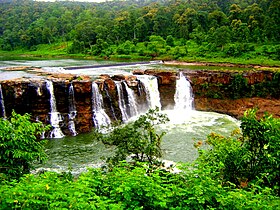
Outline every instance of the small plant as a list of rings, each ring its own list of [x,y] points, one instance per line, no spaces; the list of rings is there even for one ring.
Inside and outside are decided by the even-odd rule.
[[[245,95],[250,93],[250,90],[247,79],[242,76],[242,74],[236,74],[238,75],[234,75],[230,84],[228,87],[229,97],[233,99],[237,99],[245,97],[247,96]]]

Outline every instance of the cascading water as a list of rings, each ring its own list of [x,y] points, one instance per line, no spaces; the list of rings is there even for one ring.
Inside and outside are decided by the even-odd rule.
[[[126,109],[128,113],[129,111],[129,117],[137,116],[138,115],[137,106],[135,99],[135,96],[133,90],[130,88],[128,86],[126,82],[122,82],[122,83],[124,86],[127,94],[128,100],[128,104],[125,105],[127,106]]]
[[[167,114],[170,120],[167,124],[162,125],[158,128],[167,133],[163,138],[162,147],[164,154],[163,158],[167,160],[187,162],[195,160],[198,155],[197,150],[193,148],[194,140],[205,139],[207,135],[211,132],[221,133],[223,135],[230,135],[231,130],[239,127],[238,122],[234,119],[228,116],[209,112],[200,112],[193,110],[193,98],[190,84],[181,72],[176,84],[176,93],[174,98],[176,105],[180,109],[185,109],[182,111],[177,109],[160,111]],[[71,162],[73,168],[72,173],[78,173],[84,170],[88,167],[100,167],[103,163],[101,156],[106,157],[112,156],[115,148],[106,146],[106,147],[100,142],[92,139],[92,134],[88,133],[74,137],[68,137],[48,142],[48,152],[49,158],[48,163],[43,166],[44,170],[66,171]],[[96,126],[104,125],[108,125],[109,118],[103,109],[103,98],[99,91],[97,84],[92,83],[92,100],[94,117],[93,120]],[[129,106],[125,107],[128,102],[128,96],[127,89],[129,90],[125,82],[116,82],[119,98],[119,107],[124,110],[127,116],[122,119],[129,119]],[[156,97],[150,92],[158,91],[157,86],[145,85],[149,96],[150,104],[155,103]],[[109,96],[108,90],[105,86],[105,97]],[[147,78],[143,78],[142,83]],[[105,114],[105,118],[101,113]],[[153,80],[149,82],[156,82]]]
[[[118,96],[119,101],[118,99],[118,101],[119,107],[121,111],[122,116],[122,120],[123,122],[127,122],[129,118],[126,110],[126,105],[124,97],[124,94],[121,82],[116,81],[115,83],[117,88]]]
[[[60,138],[64,137],[64,135],[61,130],[59,124],[62,120],[61,114],[57,111],[55,95],[54,94],[53,82],[48,80],[46,82],[46,86],[49,91],[50,95],[50,123],[53,128],[53,129],[50,134],[50,138]]]
[[[194,109],[193,103],[194,99],[190,82],[185,78],[182,72],[179,73],[179,78],[176,82],[176,91],[174,97],[175,102],[175,106],[174,109],[179,111],[189,111]]]
[[[72,136],[76,136],[77,134],[75,127],[74,119],[76,118],[77,113],[75,103],[74,91],[73,84],[70,84],[69,89],[69,113],[68,115],[69,119],[68,126],[70,133],[71,131]]]
[[[160,94],[158,88],[158,82],[156,77],[155,76],[145,75],[137,75],[137,77],[144,85],[147,97],[148,104],[149,108],[151,108],[153,109],[157,107],[160,109],[161,109]]]
[[[2,111],[2,117],[5,118],[6,118],[6,114],[5,109],[4,100],[2,91],[2,87],[0,83],[0,104]]]
[[[111,123],[111,121],[109,117],[106,113],[103,108],[103,99],[98,87],[98,86],[94,81],[92,84],[92,103],[93,117],[93,121],[96,127],[99,129],[103,127],[109,126]]]

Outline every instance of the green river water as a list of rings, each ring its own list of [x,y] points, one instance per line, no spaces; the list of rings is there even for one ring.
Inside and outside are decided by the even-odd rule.
[[[193,145],[198,140],[206,140],[207,135],[214,132],[227,136],[235,129],[239,127],[239,122],[235,119],[226,115],[210,112],[201,112],[193,110],[186,113],[179,112],[175,110],[163,111],[169,116],[170,120],[167,124],[160,126],[157,130],[166,132],[163,141],[162,146],[164,153],[163,159],[178,162],[194,161],[199,155]],[[100,142],[96,141],[92,133],[80,134],[74,137],[66,137],[59,139],[50,139],[47,144],[46,151],[49,157],[48,161],[43,164],[36,165],[36,171],[41,170],[66,171],[71,169],[74,174],[84,171],[89,167],[100,167],[104,162],[103,158],[112,155],[114,148],[110,146],[106,146]],[[41,67],[47,71],[61,72],[62,67],[70,66],[93,65],[107,64],[113,62],[84,60],[62,59],[64,60],[37,60],[33,61],[27,60],[14,60],[0,61],[0,80],[22,77],[30,77],[35,76],[27,72],[20,71],[6,72],[5,67],[26,66],[34,66]],[[182,67],[168,67],[154,64],[156,65],[139,65],[131,67],[107,68],[79,70],[74,72],[76,74],[85,74],[94,76],[102,73],[113,74],[123,73],[129,75],[132,69],[163,68],[173,69],[177,70]],[[187,69],[189,67],[185,66],[183,68]],[[70,71],[64,71],[66,74]],[[195,69],[199,68],[196,65]]]

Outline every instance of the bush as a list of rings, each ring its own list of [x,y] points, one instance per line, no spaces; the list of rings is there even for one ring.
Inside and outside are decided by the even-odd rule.
[[[44,127],[42,123],[37,122],[35,123],[30,121],[30,115],[26,114],[22,116],[13,112],[10,120],[5,119],[1,118],[0,121],[0,174],[4,174],[10,178],[18,178],[24,174],[28,173],[32,167],[32,162],[36,160],[41,161],[45,160],[47,156],[44,150],[44,146],[42,145],[46,142],[39,140],[37,140],[40,135],[50,127]]]
[[[248,84],[248,80],[245,78],[244,78],[242,74],[236,74],[231,80],[230,84],[229,84],[227,92],[229,93],[229,97],[233,99],[237,99],[242,98],[246,96],[250,96],[250,88]]]
[[[158,209],[162,210],[173,209],[277,209],[279,197],[273,196],[271,189],[267,188],[262,189],[255,186],[250,190],[240,189],[236,189],[235,186],[225,187],[222,186],[219,179],[215,179],[213,173],[207,168],[194,165],[186,165],[181,168],[182,172],[178,174],[173,174],[162,169],[155,169],[151,170],[146,164],[138,164],[134,166],[122,163],[118,166],[113,168],[112,171],[105,173],[99,169],[90,169],[89,172],[82,174],[75,180],[66,174],[61,174],[47,172],[40,175],[27,175],[18,182],[11,182],[0,187],[0,209],[116,209],[120,210],[125,209]]]
[[[241,124],[242,134],[234,138],[232,137],[227,138],[216,134],[209,135],[206,143],[211,146],[211,150],[203,150],[199,149],[200,155],[198,162],[205,167],[209,167],[213,172],[218,172],[218,176],[222,181],[223,185],[227,185],[228,183],[232,183],[240,187],[247,187],[250,185],[256,184],[263,188],[267,187],[271,188],[279,195],[280,179],[279,175],[280,167],[280,120],[272,117],[271,115],[265,115],[262,119],[257,119],[256,114],[256,109],[245,111],[244,116],[241,120]]]
[[[234,137],[226,138],[216,134],[209,135],[207,143],[213,147],[209,150],[200,150],[200,156],[197,161],[192,164],[179,165],[181,172],[172,174],[172,169],[157,167],[146,162],[137,161],[133,164],[121,162],[110,170],[106,172],[101,169],[90,169],[75,179],[68,173],[61,174],[49,172],[38,175],[25,175],[18,182],[14,181],[7,183],[3,183],[0,187],[0,209],[7,209],[121,209],[204,209],[279,209],[279,197],[274,195],[279,186],[279,123],[279,119],[275,119],[268,115],[257,121],[255,110],[250,110],[244,114],[241,126],[243,130],[243,134],[236,132]],[[113,143],[116,142],[120,145],[123,140],[127,143],[123,145],[138,145],[133,141],[146,139],[151,148],[155,149],[153,142],[158,142],[160,136],[155,133],[154,126],[159,123],[164,122],[165,118],[158,115],[155,110],[150,110],[149,114],[142,116],[141,120],[131,123],[129,127],[123,128],[117,128],[117,135],[111,135]],[[127,155],[127,147],[120,147]]]

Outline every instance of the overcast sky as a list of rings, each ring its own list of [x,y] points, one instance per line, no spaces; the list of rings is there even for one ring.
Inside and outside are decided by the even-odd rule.
[[[71,0],[69,1],[73,1],[86,2],[103,2],[107,0]],[[38,1],[43,1],[54,2],[57,0],[35,0]]]

